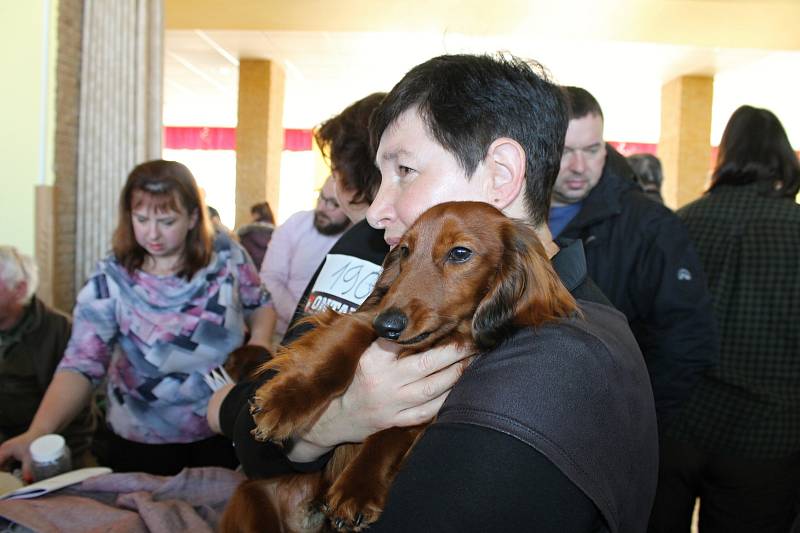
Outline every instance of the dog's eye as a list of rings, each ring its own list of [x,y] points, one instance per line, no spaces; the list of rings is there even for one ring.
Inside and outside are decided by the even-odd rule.
[[[399,251],[401,258],[406,258],[410,255],[410,251],[407,245],[401,245]]]
[[[473,253],[470,249],[463,247],[455,247],[449,251],[447,259],[451,262],[458,263],[462,263],[468,260],[472,257]]]

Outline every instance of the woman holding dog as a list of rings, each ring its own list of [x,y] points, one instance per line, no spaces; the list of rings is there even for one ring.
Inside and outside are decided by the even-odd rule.
[[[412,69],[384,99],[369,122],[382,182],[366,214],[371,226],[384,232],[385,243],[396,247],[404,233],[427,208],[449,201],[480,201],[498,208],[507,216],[531,223],[563,284],[578,302],[581,314],[538,328],[508,329],[498,347],[478,356],[465,372],[458,363],[466,354],[445,348],[401,358],[390,342],[375,341],[361,356],[354,380],[342,396],[335,398],[315,423],[293,435],[286,449],[295,463],[325,461],[319,456],[341,443],[358,442],[386,427],[415,425],[437,416],[400,467],[378,520],[368,526],[374,532],[439,531],[480,532],[530,531],[545,532],[644,532],[657,483],[657,433],[653,398],[646,366],[625,317],[614,309],[587,276],[585,258],[579,241],[559,250],[547,228],[550,194],[558,172],[568,118],[561,90],[538,68],[517,58],[457,55],[436,57]],[[330,525],[358,530],[365,526],[358,515],[342,524],[340,515],[329,513]],[[250,416],[244,405],[236,424]]]
[[[77,297],[72,335],[62,360],[28,431],[0,446],[0,465],[13,458],[22,462],[25,477],[29,477],[29,444],[41,435],[61,431],[90,399],[94,388],[107,382],[108,465],[116,471],[139,471],[164,475],[177,474],[183,467],[215,465],[233,467],[237,463],[229,440],[214,435],[206,421],[205,410],[211,391],[204,378],[208,371],[223,364],[231,351],[243,344],[249,323],[250,344],[267,345],[264,335],[264,307],[270,298],[259,282],[258,273],[239,245],[224,235],[214,235],[200,191],[189,169],[177,162],[159,160],[142,163],[132,170],[121,194],[119,220],[113,239],[113,253],[99,262],[98,267]]]
[[[315,469],[324,463],[335,444],[359,440],[389,425],[411,425],[427,421],[441,406],[448,390],[460,375],[461,367],[455,364],[467,354],[444,349],[440,355],[412,356],[399,361],[392,350],[375,350],[372,358],[365,358],[355,386],[345,400],[350,405],[342,410],[333,405],[310,434],[299,438],[287,453],[273,445],[258,442],[249,437],[254,424],[245,407],[260,382],[244,382],[218,390],[211,399],[208,410],[210,426],[237,441],[237,453],[246,473],[251,477],[269,477],[302,469]],[[386,93],[374,93],[353,103],[340,113],[322,123],[315,133],[317,142],[330,163],[334,175],[336,196],[353,225],[334,246],[310,282],[298,305],[288,331],[281,344],[286,345],[307,331],[305,324],[296,325],[300,319],[323,310],[313,305],[336,291],[324,283],[327,266],[344,257],[351,264],[357,266],[363,279],[374,273],[373,283],[380,271],[382,262],[389,249],[383,238],[383,231],[371,228],[366,219],[366,212],[380,185],[380,173],[374,163],[368,128],[370,115],[380,104]],[[338,295],[338,300],[354,310],[364,299],[353,300],[351,290],[350,297]],[[398,395],[386,395],[381,391],[398,390]],[[352,417],[351,406],[355,406],[360,416]]]

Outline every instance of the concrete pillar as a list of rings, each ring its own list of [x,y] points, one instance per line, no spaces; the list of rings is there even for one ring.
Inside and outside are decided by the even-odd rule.
[[[52,280],[42,280],[45,288],[52,287],[52,302],[57,307],[68,312],[74,304],[76,293],[96,264],[111,249],[111,237],[117,221],[118,195],[130,170],[136,163],[161,156],[161,116],[163,33],[163,0],[59,0],[56,118],[53,191],[38,190],[37,210],[55,210],[51,221],[45,212],[37,213],[38,234],[37,255],[43,256],[49,269],[51,259],[44,248],[52,246]],[[47,235],[52,225],[52,236]]]
[[[283,148],[283,123],[284,73],[282,67],[274,61],[249,59],[242,59],[239,66],[238,109],[238,120],[236,134],[236,208],[235,227],[250,221],[249,207],[253,204],[264,200],[268,201],[274,213],[278,212],[281,155]]]
[[[163,0],[60,0],[58,4],[58,59],[56,73],[56,122],[53,163],[55,178],[52,192],[40,190],[37,197],[37,210],[56,207],[53,220],[38,212],[37,255],[54,256],[52,280],[43,281],[46,288],[52,282],[53,305],[68,312],[75,303],[75,294],[97,263],[111,249],[111,236],[117,221],[117,205],[120,190],[133,164],[161,156],[161,124]],[[52,239],[46,235],[51,222],[54,226]]]
[[[662,87],[661,120],[661,133],[658,150],[658,155],[662,162],[664,173],[664,182],[662,186],[662,195],[667,206],[677,208],[699,197],[705,189],[710,168],[710,147],[711,115],[713,96],[713,77],[703,76],[683,76],[670,81]]]
[[[56,257],[55,233],[56,227],[56,213],[55,190],[53,186],[39,185],[36,188],[35,247],[36,245],[35,256],[39,271],[39,285],[37,291],[37,295],[43,302],[52,307],[56,307],[54,280]],[[72,306],[58,306],[68,309]]]
[[[53,141],[53,171],[54,177],[52,198],[44,191],[37,192],[36,219],[36,253],[40,268],[40,286],[46,291],[52,289],[52,297],[48,303],[66,312],[70,312],[75,300],[76,189],[78,146],[78,122],[80,106],[80,84],[82,41],[83,0],[59,0],[58,7],[56,81],[55,130]],[[42,209],[53,209],[53,228],[49,226]],[[51,252],[44,249],[52,245],[53,264],[49,264]]]
[[[80,287],[95,268],[97,260],[107,255],[117,220],[119,195],[129,172],[137,164],[161,156],[163,32],[163,0],[127,0],[115,2],[85,0],[83,13],[81,77],[77,182],[76,286]]]

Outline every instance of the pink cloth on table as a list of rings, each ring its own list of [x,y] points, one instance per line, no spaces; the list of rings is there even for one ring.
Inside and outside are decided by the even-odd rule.
[[[41,533],[147,532],[168,533],[187,531],[194,533],[211,533],[215,531],[225,505],[239,483],[246,478],[242,473],[218,467],[186,468],[176,476],[168,477],[139,473],[107,474],[88,479],[80,484],[49,495],[33,499],[0,501],[0,516],[6,519]]]

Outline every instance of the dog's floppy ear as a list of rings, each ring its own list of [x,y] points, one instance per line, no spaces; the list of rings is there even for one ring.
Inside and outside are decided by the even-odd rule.
[[[509,220],[502,226],[501,233],[504,249],[501,263],[487,294],[478,306],[472,322],[473,337],[478,346],[485,348],[493,346],[506,336],[511,326],[536,325],[567,316],[577,308],[576,302],[560,281],[551,264],[540,241],[531,227],[521,222]]]
[[[400,271],[400,251],[397,245],[385,257],[382,267],[382,271],[376,282],[372,291],[359,308],[359,310],[368,310],[378,305],[398,276]]]

